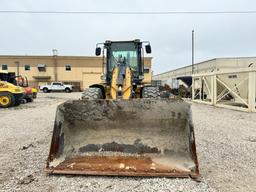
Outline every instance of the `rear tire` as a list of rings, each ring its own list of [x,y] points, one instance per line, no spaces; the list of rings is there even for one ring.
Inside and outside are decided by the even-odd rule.
[[[15,102],[15,98],[12,94],[8,93],[0,93],[0,108],[7,108],[13,106]]]
[[[99,99],[103,99],[103,95],[101,89],[99,88],[91,87],[93,88],[89,88],[85,90],[82,94],[82,98],[83,100],[87,99],[92,100]]]
[[[45,93],[49,92],[48,89],[49,88],[43,88],[43,92]]]
[[[37,97],[37,93],[33,93],[33,99],[36,99]]]
[[[21,104],[26,104],[27,102],[27,100],[26,99],[22,99],[21,102]]]
[[[19,106],[22,102],[22,100],[15,100],[15,102],[13,106]]]
[[[27,100],[25,101],[29,102],[33,102],[33,98],[31,97],[25,99]]]
[[[160,95],[159,88],[157,87],[144,87],[142,91],[142,98],[154,98],[156,99],[160,97]]]

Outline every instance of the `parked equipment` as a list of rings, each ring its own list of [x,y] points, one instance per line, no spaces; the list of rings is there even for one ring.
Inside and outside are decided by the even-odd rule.
[[[37,96],[37,91],[38,93],[37,89],[33,88],[28,85],[28,82],[27,77],[24,77],[20,75],[21,76],[15,76],[17,84],[21,87],[23,87],[25,91],[25,98],[24,96],[25,102],[32,102]]]
[[[7,78],[7,80],[8,82],[20,87],[22,87],[24,89],[25,95],[22,101],[22,103],[32,102],[35,97],[36,99],[37,93],[37,89],[33,88],[28,85],[28,81],[26,76],[24,76],[20,75],[16,76],[15,72],[9,72]]]
[[[146,43],[146,53],[151,53],[151,48],[149,42],[141,42],[139,39],[132,41],[106,41],[103,45],[103,61],[104,73],[102,76],[102,83],[92,85],[82,94],[82,100],[70,100],[58,106],[51,145],[46,170],[48,173],[67,174],[108,175],[139,176],[191,177],[197,178],[199,175],[193,126],[191,119],[190,105],[181,100],[163,99],[159,99],[159,91],[157,87],[151,86],[151,82],[146,82],[143,77],[144,73],[143,56],[142,44]],[[97,46],[96,51],[96,56],[102,53],[101,48]]]
[[[19,87],[7,82],[8,72],[2,71],[0,71],[0,108],[6,108],[20,105],[21,102],[24,96],[24,90],[20,87]]]

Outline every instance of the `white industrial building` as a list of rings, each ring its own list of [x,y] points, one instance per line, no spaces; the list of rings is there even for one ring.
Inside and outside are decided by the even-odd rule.
[[[234,57],[232,58],[217,58],[209,60],[194,64],[194,74],[198,74],[221,71],[227,71],[231,69],[243,68],[254,67],[256,68],[256,57]],[[174,80],[178,77],[187,76],[191,76],[192,72],[192,67],[193,66],[190,65],[183,67],[173,70],[168,71],[160,74],[154,75],[152,79],[155,80],[161,80],[161,85],[167,84],[171,86],[177,86],[176,80]]]
[[[194,65],[192,75],[192,65],[188,66],[153,76],[153,80],[161,82],[161,86],[167,84],[173,89],[179,89],[183,84],[191,93],[191,97],[192,101],[226,108],[250,112],[256,112],[256,57],[239,57],[235,58],[218,58],[198,63]]]

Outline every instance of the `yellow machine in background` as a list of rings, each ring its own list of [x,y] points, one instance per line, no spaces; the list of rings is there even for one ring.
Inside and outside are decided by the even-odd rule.
[[[25,94],[25,98],[24,96],[25,102],[32,102],[33,100],[33,99],[37,98],[37,94],[38,90],[35,88],[29,86],[28,81],[26,76],[21,76],[23,75],[16,76],[15,73],[9,73],[10,83],[13,82],[14,85],[17,85],[23,88],[24,88]]]
[[[24,92],[23,88],[19,87],[5,81],[0,81],[0,107],[3,108],[7,108],[13,106],[18,106],[21,102],[24,96]]]
[[[1,70],[0,73],[0,108],[7,108],[13,106],[17,106],[21,103],[25,93],[23,88],[18,86],[16,86],[8,82],[7,83],[8,77],[8,72],[3,70]]]

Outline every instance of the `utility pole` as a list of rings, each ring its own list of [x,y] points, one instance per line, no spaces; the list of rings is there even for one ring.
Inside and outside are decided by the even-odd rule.
[[[16,69],[17,75],[18,77],[19,75],[19,66],[20,62],[19,61],[15,61],[16,67],[17,71]]]
[[[54,65],[54,81],[58,81],[57,67],[58,61],[57,62],[58,50],[57,49],[53,49],[52,51],[53,55]]]
[[[192,74],[194,74],[194,30],[192,30]]]

